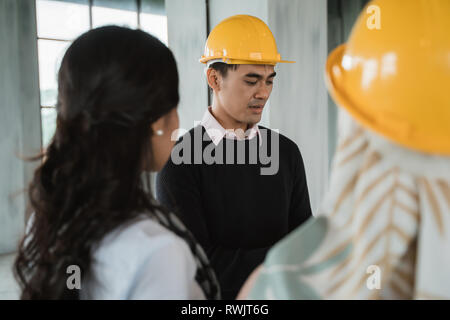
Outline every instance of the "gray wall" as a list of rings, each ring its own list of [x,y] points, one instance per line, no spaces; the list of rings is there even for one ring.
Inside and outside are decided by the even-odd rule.
[[[23,231],[26,202],[26,194],[22,192],[31,178],[35,164],[28,164],[17,157],[35,155],[39,150],[41,142],[37,54],[35,10],[34,1],[24,0],[0,0],[0,108],[1,112],[0,141],[0,236],[0,254],[14,251]]]
[[[281,1],[271,0],[269,4],[269,25],[276,39],[278,48],[282,56],[286,59],[296,61],[296,64],[278,64],[277,82],[278,90],[274,90],[271,99],[270,125],[297,143],[302,153],[305,165],[312,208],[314,214],[327,187],[328,177],[328,123],[329,119],[326,88],[324,82],[323,72],[327,54],[327,5],[326,0],[285,0]]]
[[[194,126],[194,121],[200,121],[203,113],[207,106],[208,92],[207,85],[203,71],[203,65],[198,61],[203,53],[207,31],[206,20],[206,8],[205,1],[201,0],[166,0],[166,11],[168,18],[168,44],[174,53],[178,66],[180,78],[180,102],[179,107],[180,127],[188,130]]]

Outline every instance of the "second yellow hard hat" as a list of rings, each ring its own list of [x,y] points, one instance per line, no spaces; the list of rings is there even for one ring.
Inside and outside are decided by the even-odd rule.
[[[275,40],[272,33],[266,24],[258,18],[248,15],[236,15],[228,18],[219,23],[211,32],[206,42],[204,54],[199,61],[203,63],[213,60],[219,59],[228,64],[264,64],[275,65],[278,63],[291,63],[294,61],[284,61],[278,52]]]
[[[402,145],[416,150],[434,154],[450,155],[450,0],[377,0],[369,2],[355,24],[347,43],[337,48],[329,55],[326,67],[327,82],[330,93],[338,105],[346,109],[364,126]]]

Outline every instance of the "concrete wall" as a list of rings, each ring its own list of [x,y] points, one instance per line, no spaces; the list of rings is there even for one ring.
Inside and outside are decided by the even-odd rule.
[[[0,255],[0,300],[17,300],[20,296],[20,289],[18,284],[15,280],[13,276],[12,270],[13,264],[16,256],[13,252],[12,254]]]
[[[37,52],[35,10],[34,1],[22,0],[0,0],[0,108],[1,112],[0,145],[0,254],[15,251],[17,243],[23,232],[26,203],[26,194],[22,192],[31,178],[35,164],[28,164],[17,157],[35,155],[39,150],[41,143],[41,132],[39,100]]]
[[[323,72],[327,54],[327,5],[326,0],[285,0],[281,1],[271,0],[269,4],[269,23],[277,42],[278,49],[284,59],[297,61],[295,64],[278,64],[277,82],[278,90],[274,90],[271,99],[270,125],[296,142],[300,149],[304,158],[312,209],[315,214],[328,182],[328,116],[327,93],[324,83]]]
[[[194,126],[194,121],[200,121],[204,111],[207,107],[208,95],[207,83],[203,71],[204,66],[198,62],[202,54],[207,36],[206,13],[206,2],[202,0],[166,0],[166,10],[168,18],[168,44],[174,53],[177,62],[180,79],[180,102],[179,107],[180,127],[188,130]]]

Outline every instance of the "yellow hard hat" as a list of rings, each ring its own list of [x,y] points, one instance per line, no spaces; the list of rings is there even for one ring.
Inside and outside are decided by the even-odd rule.
[[[210,33],[206,42],[204,54],[199,61],[205,63],[211,60],[219,59],[229,64],[262,64],[275,65],[278,63],[293,63],[293,61],[283,61],[277,49],[276,43],[272,33],[266,24],[258,18],[248,15],[234,15],[220,22]]]
[[[336,103],[347,110],[364,126],[404,146],[427,153],[450,155],[450,0],[374,0],[369,3],[359,17],[353,28],[347,43],[338,47],[329,55],[326,66],[327,86]]]

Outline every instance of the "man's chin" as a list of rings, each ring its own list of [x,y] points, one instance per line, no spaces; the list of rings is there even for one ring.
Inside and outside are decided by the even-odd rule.
[[[250,128],[257,124],[261,121],[262,115],[254,115],[250,117],[249,116],[247,123],[249,128]]]

